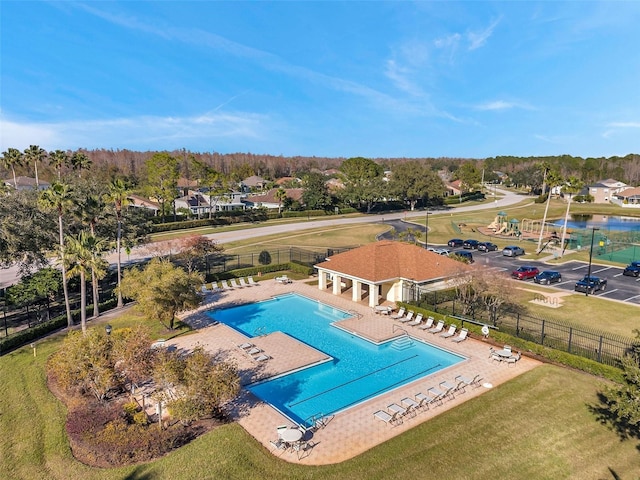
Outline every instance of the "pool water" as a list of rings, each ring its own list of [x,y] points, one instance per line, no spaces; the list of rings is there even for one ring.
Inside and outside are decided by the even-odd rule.
[[[211,312],[211,316],[250,337],[277,331],[283,332],[333,357],[330,361],[248,386],[257,397],[270,404],[297,423],[306,424],[314,417],[330,415],[462,361],[462,357],[412,339],[403,338],[378,345],[335,327],[332,323],[353,316],[349,313],[296,294],[289,294],[269,300]]]

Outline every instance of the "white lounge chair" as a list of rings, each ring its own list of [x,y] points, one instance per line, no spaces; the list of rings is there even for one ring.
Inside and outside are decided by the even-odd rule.
[[[433,400],[429,403],[433,403],[442,404],[442,402],[445,397],[446,393],[443,391],[435,387],[432,387],[427,390],[431,395]]]
[[[421,313],[419,313],[414,320],[408,323],[407,325],[412,326],[417,326],[421,323],[423,318],[423,314]]]
[[[452,397],[454,392],[457,392],[461,390],[464,392],[464,386],[465,386],[463,382],[457,382],[454,384],[448,381],[444,381],[440,383],[440,386],[451,392]]]
[[[450,326],[448,331],[440,335],[443,338],[449,338],[455,335],[455,334],[457,327],[456,325],[452,324]]]
[[[201,293],[205,295],[211,292],[207,289],[206,283],[201,286]]]
[[[417,412],[417,408],[419,407],[419,403],[409,397],[406,397],[401,400],[401,405],[406,408],[406,410],[404,415],[411,415],[415,416]]]
[[[462,375],[457,375],[454,380],[460,382],[461,382],[466,386],[472,386],[479,387],[481,383],[479,383],[482,378],[480,375],[476,375],[471,379]]]
[[[467,339],[468,329],[464,328],[462,328],[458,336],[456,337],[451,340],[457,343],[461,342]]]
[[[247,342],[237,345],[240,349],[247,350],[254,347],[254,344]]]
[[[249,276],[247,280],[248,280],[248,284],[251,286],[257,286],[260,284],[257,282],[255,282],[252,276]]]
[[[231,286],[234,288],[242,288],[241,285],[240,285],[237,283],[235,278],[231,278],[230,281]]]
[[[262,350],[256,347],[253,347],[245,351],[250,355],[256,355],[262,352]]]
[[[221,280],[221,284],[223,289],[226,290],[231,290],[234,288],[231,285],[230,286],[226,280]]]
[[[223,290],[222,288],[218,286],[217,282],[212,282],[212,288],[211,290],[213,293],[217,293]]]
[[[271,357],[265,354],[261,354],[254,357],[254,360],[260,362],[269,360]]]
[[[244,278],[240,278],[239,281],[239,286],[243,288],[248,286],[248,284],[246,283]]]
[[[409,311],[406,316],[407,317],[401,318],[399,320],[400,322],[405,323],[409,322],[412,320],[414,313],[414,311]]]
[[[442,320],[440,320],[435,327],[431,328],[432,329],[426,330],[430,333],[435,334],[440,332],[443,331],[444,327],[444,321]]]
[[[405,313],[405,308],[403,307],[401,307],[398,312],[397,314],[391,315],[390,314],[390,318],[395,319],[399,319],[404,317]]]
[[[390,424],[394,423],[397,419],[398,414],[395,411],[391,414],[383,410],[380,410],[374,413],[374,417],[385,422],[385,423]]]
[[[415,408],[419,409],[426,408],[428,409],[430,404],[434,401],[434,397],[433,397],[420,392],[415,395],[415,397],[418,402],[418,406]]]
[[[433,327],[434,318],[431,316],[429,316],[424,324],[418,326],[418,329],[425,330],[427,330]]]

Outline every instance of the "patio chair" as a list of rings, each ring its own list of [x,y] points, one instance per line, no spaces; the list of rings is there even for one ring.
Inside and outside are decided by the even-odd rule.
[[[468,329],[464,328],[462,328],[458,336],[457,337],[452,339],[453,342],[459,343],[467,339]]]
[[[378,419],[383,421],[388,424],[392,424],[397,421],[397,417],[398,415],[395,411],[391,414],[383,410],[380,410],[374,413],[374,417]]]
[[[242,288],[241,285],[240,285],[237,283],[235,278],[231,278],[230,281],[231,286],[234,288]]]
[[[457,328],[457,326],[453,324],[451,324],[448,331],[440,335],[443,338],[449,338],[454,336]]]
[[[511,352],[512,348],[512,347],[508,345],[504,345],[503,350],[509,352]]]
[[[247,287],[248,285],[245,281],[244,277],[239,279],[239,284],[241,288]]]
[[[288,429],[289,427],[286,425],[279,425],[281,426],[277,426],[276,428],[278,436],[278,439],[282,438],[281,437],[282,432]]]
[[[395,319],[399,319],[404,317],[405,313],[405,308],[403,307],[401,307],[398,312],[397,314],[391,315],[390,314],[390,318]]]
[[[508,366],[511,365],[515,366],[516,362],[521,358],[521,352],[517,352],[516,354],[512,356],[507,358],[504,360],[507,364]]]
[[[248,285],[253,286],[257,286],[260,284],[257,282],[255,282],[252,276],[250,276],[246,279],[248,280]]]
[[[283,450],[283,451],[287,449],[287,447],[286,443],[279,438],[275,440],[271,440],[270,443],[273,447],[273,451],[278,450]]]
[[[479,387],[480,385],[480,380],[482,379],[480,375],[475,375],[471,380],[467,377],[462,375],[457,375],[454,380],[460,382],[461,382],[466,386],[472,386]]]
[[[441,332],[444,328],[444,321],[442,320],[440,320],[435,327],[434,327],[430,329],[426,331],[433,334],[435,334]]]
[[[417,326],[421,324],[423,319],[423,314],[421,313],[419,313],[414,320],[408,323],[407,325],[412,326]]]
[[[414,313],[414,311],[410,310],[404,318],[400,318],[399,321],[403,323],[406,323],[411,321],[413,317]]]
[[[501,362],[505,359],[496,353],[492,353],[490,358],[491,358],[492,361],[496,361]]]
[[[425,330],[427,330],[433,327],[434,318],[431,316],[429,316],[424,324],[418,326],[418,329]]]
[[[293,451],[297,452],[299,460],[304,457],[309,455],[311,450],[318,444],[312,440],[308,441],[302,441],[297,443],[293,445]]]

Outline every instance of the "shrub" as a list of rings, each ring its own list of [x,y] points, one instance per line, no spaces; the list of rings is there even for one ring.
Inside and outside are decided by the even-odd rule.
[[[261,251],[258,258],[258,262],[262,265],[266,265],[271,264],[272,260],[271,256],[269,252],[265,250],[264,250],[262,251]]]

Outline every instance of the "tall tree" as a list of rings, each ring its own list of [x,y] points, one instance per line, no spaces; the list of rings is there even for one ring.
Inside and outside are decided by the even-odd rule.
[[[481,179],[481,171],[477,167],[477,165],[473,162],[469,161],[464,163],[456,170],[455,175],[461,182],[463,191],[471,191],[480,183]]]
[[[302,201],[306,208],[311,210],[315,210],[319,209],[324,210],[331,206],[332,200],[325,182],[325,176],[318,172],[310,172],[303,177],[303,186]]]
[[[7,169],[11,169],[12,173],[13,173],[14,187],[17,191],[17,179],[15,171],[15,168],[21,166],[23,162],[23,154],[17,149],[13,148],[9,148],[4,152],[2,152],[2,163],[3,167]]]
[[[559,186],[564,182],[562,178],[556,171],[550,170],[545,172],[545,184],[549,186],[549,191],[547,194],[547,198],[542,222],[538,240],[537,248],[537,252],[540,253],[544,229],[546,222],[548,210],[551,198],[552,191],[554,187]],[[543,191],[544,194],[544,188]]]
[[[209,204],[209,219],[213,218],[213,203],[215,197],[216,201],[224,191],[224,176],[212,167],[203,162],[194,159],[193,164],[198,183],[208,188]],[[198,211],[198,215],[200,215],[200,211]]]
[[[430,198],[442,197],[445,190],[444,185],[437,173],[432,170],[426,162],[412,161],[399,164],[394,167],[392,172],[392,176],[389,182],[389,194],[410,204],[410,210],[414,210],[416,204],[418,200],[426,200]]]
[[[92,237],[96,238],[96,226],[100,218],[103,214],[105,205],[103,199],[98,195],[88,195],[80,202],[78,214],[82,223],[88,226]],[[95,267],[95,261],[91,267],[92,290],[93,306],[93,316],[98,318],[99,312],[98,272]]]
[[[146,266],[143,270],[135,268],[126,271],[123,277],[121,287],[123,295],[138,301],[137,308],[145,314],[158,320],[169,329],[174,330],[175,315],[179,312],[197,307],[202,300],[198,292],[204,280],[202,275],[195,272],[189,273],[165,260],[154,258]]]
[[[109,185],[109,191],[106,197],[106,201],[114,203],[117,223],[116,245],[117,253],[117,307],[120,308],[123,306],[123,301],[122,294],[120,289],[122,273],[121,266],[121,250],[122,230],[123,208],[126,207],[129,201],[128,196],[130,192],[126,183],[121,179],[114,179]]]
[[[76,237],[67,237],[66,244],[66,253],[65,260],[68,264],[70,276],[80,276],[81,300],[81,324],[83,333],[86,333],[86,280],[87,274],[95,275],[96,279],[106,272],[106,266],[104,260],[99,256],[102,249],[102,243],[92,235],[82,230]]]
[[[27,163],[33,162],[35,173],[36,190],[39,188],[38,163],[42,162],[47,156],[47,152],[43,149],[36,145],[30,145],[30,148],[25,149],[24,154],[25,161],[29,162]]]
[[[286,190],[282,188],[278,188],[275,193],[274,195],[275,197],[278,201],[279,202],[278,207],[278,214],[282,213],[281,212],[282,206],[283,201],[287,198],[287,194]]]
[[[68,153],[62,150],[56,150],[49,153],[49,164],[56,169],[58,181],[62,180],[61,179],[61,171],[63,166],[67,165],[70,161]]]
[[[56,211],[58,215],[59,243],[59,254],[61,266],[63,288],[68,325],[70,328],[73,324],[73,319],[71,314],[69,297],[67,279],[67,274],[65,262],[65,250],[63,216],[73,205],[73,199],[72,190],[69,185],[62,183],[54,182],[49,188],[41,192],[39,202],[43,209]]]
[[[567,205],[564,220],[561,244],[561,258],[564,254],[566,234],[567,230],[567,226],[568,220],[572,197],[575,193],[579,192],[583,186],[583,182],[575,177],[570,177],[562,187],[562,191],[565,195],[567,201]]]
[[[92,161],[84,152],[76,151],[71,156],[69,160],[70,165],[73,170],[78,172],[78,177],[81,178],[82,170],[89,170],[92,165]]]
[[[146,189],[150,196],[156,198],[161,205],[162,217],[162,221],[165,222],[165,208],[168,203],[172,203],[177,197],[177,181],[179,177],[179,173],[178,160],[166,152],[160,152],[155,154],[145,162],[146,174]]]
[[[341,175],[345,187],[341,193],[342,196],[345,201],[352,204],[366,204],[368,214],[376,202],[383,198],[385,194],[385,183],[383,180],[383,167],[372,160],[361,157],[354,157],[344,161],[340,167]]]

